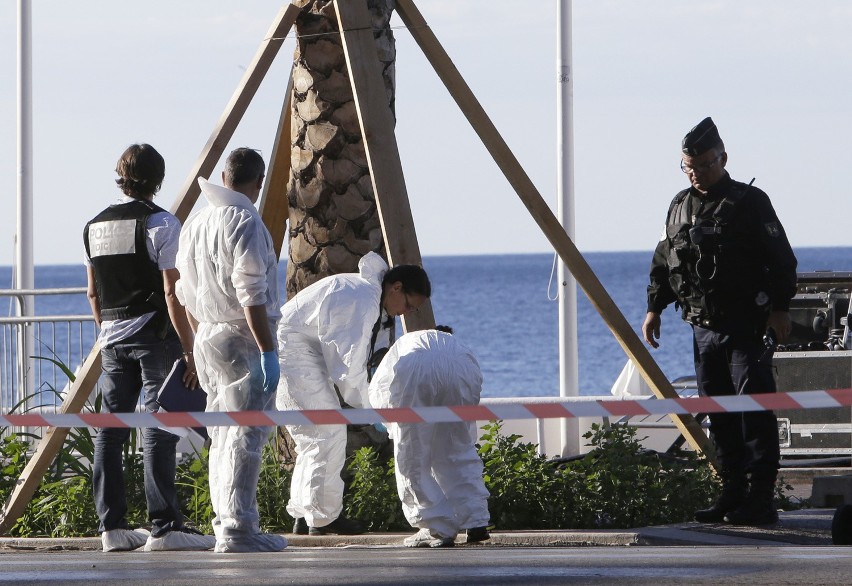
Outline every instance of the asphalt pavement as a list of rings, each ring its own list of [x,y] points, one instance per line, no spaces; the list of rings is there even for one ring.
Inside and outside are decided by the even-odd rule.
[[[128,552],[102,553],[99,537],[63,539],[28,539],[0,538],[0,584],[35,586],[234,586],[273,586],[282,584],[320,586],[364,586],[416,584],[482,586],[510,585],[618,584],[628,581],[633,586],[659,586],[685,583],[718,586],[825,584],[848,586],[852,569],[852,548],[831,545],[832,509],[815,509],[781,513],[777,526],[753,528],[716,524],[691,523],[623,530],[494,531],[490,540],[466,545],[461,535],[456,547],[436,549],[403,547],[402,539],[410,533],[375,533],[356,536],[287,536],[291,544],[283,553],[216,554],[209,552]]]

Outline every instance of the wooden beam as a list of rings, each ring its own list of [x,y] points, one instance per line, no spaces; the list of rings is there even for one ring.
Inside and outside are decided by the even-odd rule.
[[[0,535],[6,534],[23,514],[45,473],[64,443],[69,430],[68,428],[48,428],[39,442],[37,448],[18,480],[14,490],[0,513]],[[60,409],[60,413],[77,413],[81,411],[97,382],[101,371],[101,357],[99,345],[96,343],[83,364],[79,374],[69,389]]]
[[[372,31],[372,24],[365,0],[334,1],[356,107],[390,266],[401,264],[423,265],[412,216],[394,129],[395,121],[389,105]],[[427,301],[416,311],[402,318],[404,330],[409,331],[431,328],[435,325],[431,304]]]
[[[287,192],[291,168],[291,120],[292,90],[293,84],[291,71],[277,131],[268,167],[266,180],[258,207],[265,224],[271,235],[275,249],[276,258],[280,258],[281,252],[286,234],[286,229],[289,212]]]
[[[261,83],[285,39],[292,28],[301,9],[289,2],[279,12],[257,51],[251,63],[193,167],[180,191],[178,197],[170,210],[182,223],[188,216],[201,193],[197,181],[198,176],[209,178]]]
[[[495,127],[417,8],[412,0],[397,0],[397,10],[406,27],[419,46],[485,146],[528,210],[626,353],[636,364],[644,378],[658,398],[673,398],[678,397],[672,386],[633,330],[563,228]],[[712,445],[701,427],[691,415],[671,415],[672,420],[693,448],[703,453],[715,467],[715,459]]]

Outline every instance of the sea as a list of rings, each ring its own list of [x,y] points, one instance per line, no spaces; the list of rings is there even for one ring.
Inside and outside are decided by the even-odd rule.
[[[554,254],[510,255],[444,256],[424,257],[423,264],[433,284],[432,304],[437,323],[452,326],[457,336],[476,353],[483,372],[483,397],[559,396],[558,306]],[[580,289],[577,298],[577,348],[579,360],[579,395],[607,395],[628,359],[603,319]],[[652,254],[650,250],[635,252],[592,252],[582,254],[619,310],[639,336],[646,309],[647,274]],[[663,315],[659,350],[651,350],[651,354],[669,379],[693,374],[690,328],[679,318],[679,314],[670,306]],[[852,247],[796,248],[800,273],[827,270],[852,272]],[[86,282],[83,265],[46,265],[35,267],[35,288],[84,287]],[[45,296],[36,300],[36,315],[82,315],[91,312],[84,294],[71,296]],[[12,286],[12,267],[0,267],[0,288]],[[287,263],[282,261],[278,271],[282,292]],[[14,308],[10,305],[0,309],[7,315],[13,315]]]

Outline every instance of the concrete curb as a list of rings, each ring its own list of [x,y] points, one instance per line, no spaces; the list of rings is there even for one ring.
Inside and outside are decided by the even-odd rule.
[[[754,546],[831,545],[831,524],[835,509],[807,509],[780,513],[779,523],[772,527],[740,527],[723,524],[684,523],[675,525],[649,527],[627,530],[570,530],[502,531],[491,532],[489,541],[467,545],[462,534],[455,544],[461,547],[550,547],[606,546]],[[291,547],[403,547],[402,542],[411,532],[401,533],[372,533],[350,536],[327,535],[323,536],[309,536],[285,534]],[[0,538],[0,550],[73,551],[101,551],[100,537],[58,538],[7,538]]]

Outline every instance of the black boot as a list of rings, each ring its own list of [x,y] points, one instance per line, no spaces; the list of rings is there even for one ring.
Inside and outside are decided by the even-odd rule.
[[[341,535],[353,535],[365,533],[366,529],[363,524],[358,521],[348,519],[342,516],[336,519],[327,525],[322,527],[309,527],[309,535],[313,536],[330,534]]]
[[[721,473],[722,477],[722,491],[718,499],[711,507],[704,509],[695,511],[694,517],[697,522],[706,523],[722,523],[726,514],[738,508],[745,500],[747,492],[747,482],[745,472],[736,472],[723,470]]]
[[[479,542],[490,539],[490,535],[486,526],[480,526],[482,527],[469,528],[465,531],[467,536],[466,543],[472,543]]]
[[[309,528],[307,523],[304,518],[297,518],[294,520],[293,533],[299,535],[307,535],[309,532]]]
[[[752,526],[775,525],[778,521],[778,513],[774,503],[776,473],[767,474],[758,474],[752,473],[748,494],[740,506],[725,515],[724,520],[729,523],[737,525]]]

